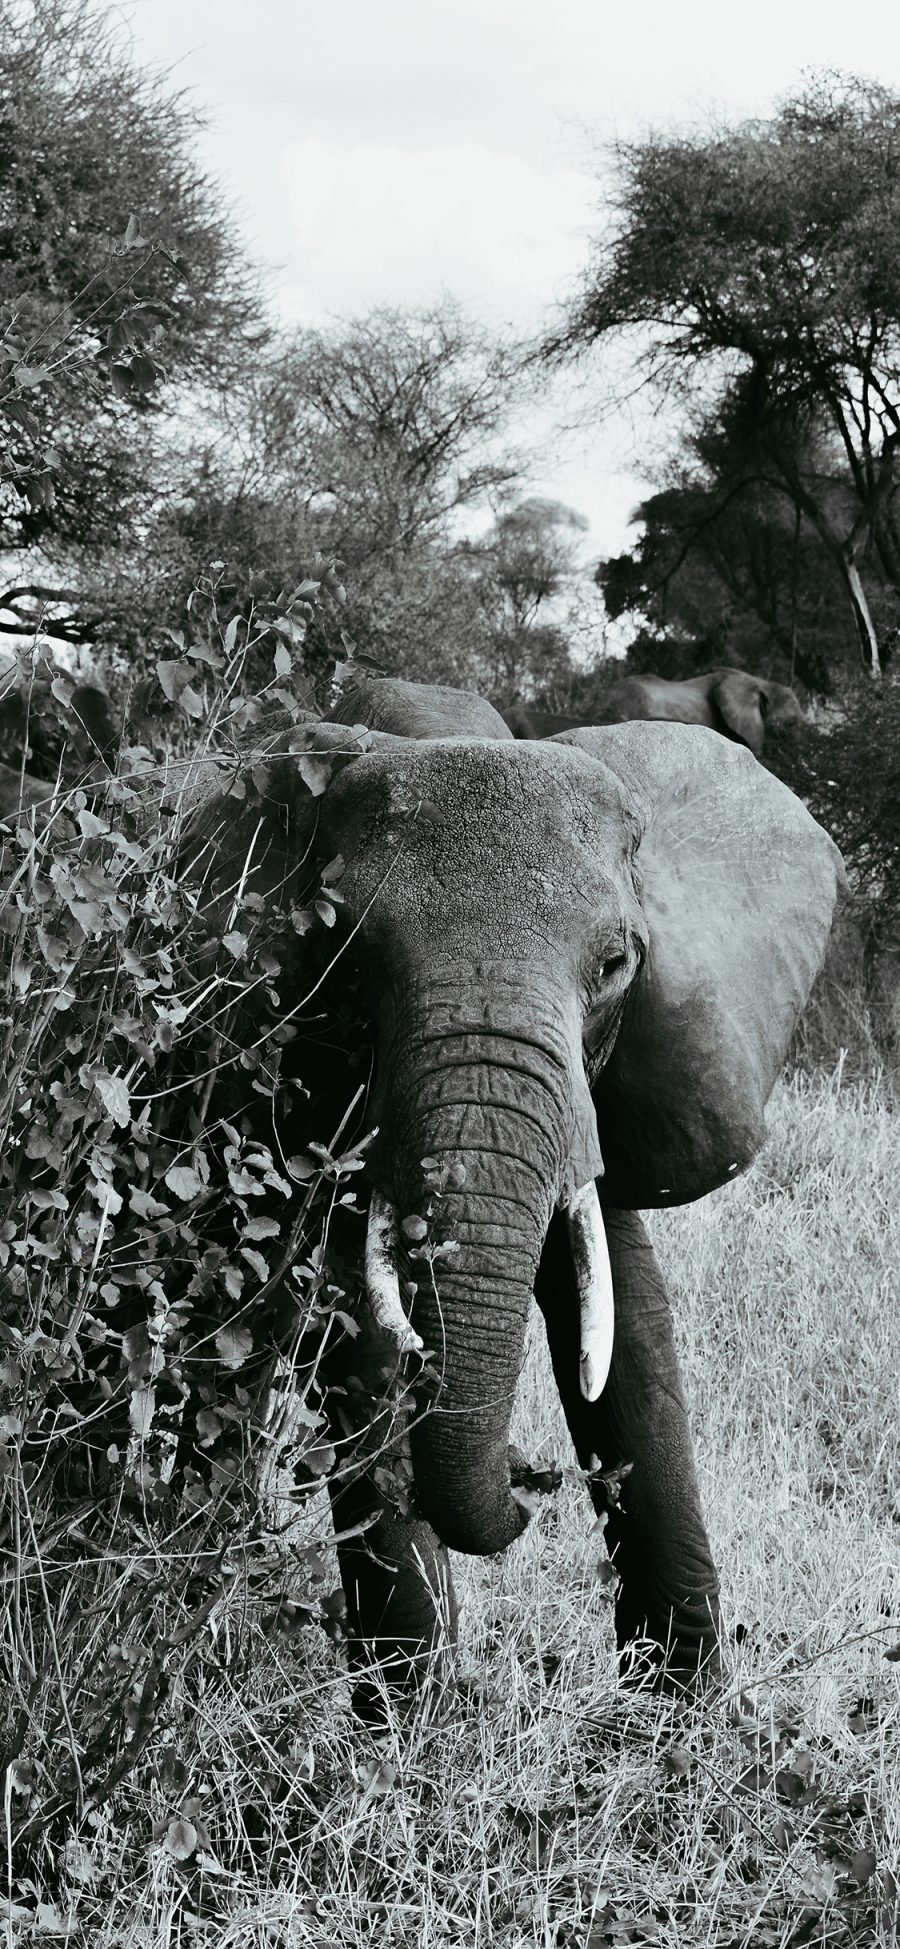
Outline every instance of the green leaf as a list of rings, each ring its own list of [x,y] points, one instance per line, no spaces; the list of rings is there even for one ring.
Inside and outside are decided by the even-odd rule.
[[[288,1158],[287,1166],[289,1174],[292,1178],[302,1181],[306,1181],[318,1175],[322,1168],[319,1162],[301,1155],[295,1155]]]
[[[269,1278],[269,1267],[262,1255],[249,1247],[241,1246],[241,1255],[262,1283]]]
[[[215,1342],[218,1357],[222,1365],[232,1371],[242,1367],[252,1351],[252,1334],[248,1328],[239,1326],[222,1328],[217,1334]]]
[[[59,1190],[46,1190],[38,1188],[29,1188],[28,1195],[30,1201],[35,1208],[40,1210],[57,1209],[63,1211],[68,1210],[69,1202],[67,1197]]]
[[[391,1792],[395,1785],[397,1777],[397,1769],[390,1760],[373,1758],[359,1763],[356,1770],[360,1782],[368,1797],[385,1795]]]
[[[153,359],[145,351],[134,355],[131,360],[131,369],[133,384],[138,392],[146,392],[151,390],[155,384],[158,376],[158,369]]]
[[[129,1201],[130,1207],[140,1219],[151,1220],[170,1215],[171,1207],[165,1203],[155,1198],[150,1194],[134,1187],[129,1190]]]
[[[170,702],[179,703],[192,717],[201,717],[204,713],[203,702],[192,687],[191,680],[196,674],[190,662],[185,659],[172,660],[164,659],[156,663],[156,673],[164,693]]]
[[[181,1862],[190,1859],[197,1849],[198,1841],[197,1831],[192,1822],[182,1817],[169,1822],[166,1834],[166,1850],[174,1860]]]
[[[194,689],[189,685],[185,685],[181,692],[179,701],[182,708],[193,718],[198,719],[204,715],[204,705],[202,700]]]
[[[190,1200],[200,1195],[204,1188],[203,1181],[196,1170],[189,1166],[172,1166],[165,1174],[165,1183],[176,1196],[184,1200]]]
[[[108,1115],[121,1127],[127,1127],[131,1121],[131,1110],[129,1093],[123,1079],[102,1069],[94,1075],[93,1083],[94,1089]]]
[[[31,440],[36,441],[40,433],[40,424],[35,414],[18,399],[10,397],[0,401],[0,407],[5,415],[23,430]]]
[[[130,365],[119,362],[113,362],[109,368],[109,377],[112,388],[117,397],[128,399],[132,397],[133,385]]]
[[[877,1864],[877,1857],[871,1849],[862,1849],[854,1853],[850,1865],[850,1873],[861,1887],[871,1878]]]
[[[295,755],[296,768],[312,796],[320,796],[326,789],[331,779],[333,768],[332,760],[327,756],[306,753]]]
[[[92,811],[82,807],[77,814],[77,821],[82,835],[86,837],[101,837],[109,832],[109,821],[96,816]]]
[[[155,1388],[136,1388],[131,1395],[129,1411],[129,1420],[132,1428],[139,1437],[145,1438],[150,1434],[155,1408]]]
[[[258,1241],[266,1238],[279,1237],[281,1227],[274,1219],[266,1217],[255,1217],[246,1224],[241,1233],[242,1239],[246,1241]]]
[[[278,644],[274,654],[274,665],[276,677],[283,678],[289,676],[293,667],[291,654],[283,644]]]

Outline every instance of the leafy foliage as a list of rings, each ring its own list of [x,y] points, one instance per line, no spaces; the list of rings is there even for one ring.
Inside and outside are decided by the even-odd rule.
[[[229,599],[236,607],[269,598],[294,577],[297,558],[317,552],[339,559],[350,593],[338,617],[323,611],[308,632],[305,652],[308,674],[317,683],[352,641],[356,651],[408,676],[426,676],[443,654],[447,676],[465,656],[466,639],[484,634],[476,597],[467,592],[455,524],[509,480],[515,464],[499,445],[516,363],[511,348],[495,343],[447,303],[435,310],[413,312],[379,309],[325,332],[305,331],[281,338],[244,367],[240,387],[222,398],[219,424],[197,446],[179,498],[162,509],[151,545],[162,561],[177,563],[178,583],[167,591],[172,603],[183,603],[201,565],[219,556]]]
[[[721,424],[746,400],[749,384],[763,476],[814,530],[841,578],[848,617],[855,621],[864,662],[877,665],[884,654],[859,571],[868,546],[892,591],[900,592],[895,468],[900,429],[900,146],[900,100],[883,86],[826,73],[809,79],[772,120],[691,136],[657,136],[617,147],[620,179],[618,219],[598,245],[581,297],[548,349],[556,355],[577,352],[615,335],[629,341],[649,384],[710,416],[710,388],[714,389],[713,417]],[[808,466],[810,445],[825,442],[839,469],[841,493]]]
[[[419,680],[449,682],[511,697],[571,670],[569,611],[580,572],[574,543],[585,527],[584,518],[559,503],[519,498],[512,487],[517,463],[501,443],[516,371],[514,349],[492,341],[447,303],[438,310],[404,313],[380,309],[326,332],[300,333],[273,345],[247,366],[240,389],[225,399],[219,440],[201,442],[190,460],[182,497],[163,506],[150,540],[151,557],[160,564],[160,581],[139,593],[147,623],[185,598],[201,563],[221,559],[221,596],[246,615],[295,578],[297,562],[318,553],[339,558],[347,594],[339,610],[321,610],[310,623],[303,649],[304,673],[318,695],[349,650],[388,671]]]
[[[862,990],[875,1020],[881,1059],[896,1063],[900,1032],[897,1000],[900,965],[900,774],[896,758],[900,736],[900,688],[895,677],[887,675],[875,708],[867,686],[849,685],[839,696],[831,722],[816,736],[791,749],[788,781],[798,790],[841,847],[850,875]]]
[[[363,1162],[352,1132],[365,1034],[348,995],[343,1055],[338,1030],[319,1057],[305,999],[325,972],[343,862],[332,860],[321,881],[301,866],[294,901],[280,923],[239,857],[224,905],[203,899],[184,871],[192,804],[208,789],[211,765],[234,810],[225,830],[253,830],[269,774],[251,754],[277,709],[282,739],[304,715],[290,688],[289,653],[256,698],[239,696],[244,668],[259,644],[231,621],[220,629],[218,650],[184,641],[158,672],[179,727],[162,777],[146,748],[128,745],[103,790],[71,789],[4,829],[0,909],[3,955],[0,1275],[5,1293],[0,1342],[0,1528],[10,1621],[4,1642],[7,1760],[17,1760],[39,1722],[41,1748],[14,1826],[22,1844],[54,1832],[73,1809],[99,1803],[141,1754],[167,1694],[172,1659],[225,1600],[240,1556],[254,1604],[279,1613],[285,1573],[274,1481],[290,1456],[293,1482],[314,1492],[352,1451],[350,1428],[339,1465],[323,1412],[318,1368],[327,1335],[356,1336],[357,1289],[335,1240],[355,1218],[354,1177]],[[321,1558],[304,1543],[295,1559],[291,1614],[312,1623],[321,1610]],[[338,1061],[346,1063],[347,1111],[336,1130],[317,1126],[316,1072],[324,1064],[333,1105]],[[298,637],[323,596],[328,572],[287,601],[284,619]],[[194,1815],[165,1834],[174,1860],[188,1859],[202,1830]],[[56,1676],[61,1647],[77,1669],[70,1696],[60,1694]],[[324,1621],[337,1632],[340,1607],[332,1602]]]
[[[893,1943],[898,1920],[898,1570],[892,1536],[898,1493],[892,1425],[900,1331],[891,1290],[900,1226],[893,1188],[900,1163],[897,1116],[883,1087],[795,1078],[774,1104],[772,1142],[753,1170],[710,1202],[655,1216],[653,1229],[677,1305],[686,1385],[722,1568],[732,1671],[726,1696],[670,1702],[617,1683],[610,1603],[580,1472],[567,1467],[519,1546],[497,1561],[465,1560],[464,1676],[456,1693],[441,1692],[373,1738],[347,1721],[347,1693],[326,1636],[304,1615],[303,1588],[337,1635],[337,1604],[328,1605],[329,1552],[301,1534],[282,1541],[284,1582],[268,1603],[256,1550],[225,1556],[218,1586],[202,1560],[171,1635],[185,1634],[167,1655],[167,1691],[133,1762],[142,1722],[136,1698],[120,1755],[131,1770],[73,1820],[63,1846],[33,1834],[14,1851],[7,1920],[24,1941],[164,1940],[173,1922],[197,1949],[259,1937],[352,1949],[399,1926],[400,1940],[490,1941],[505,1949],[534,1941],[596,1949],[644,1941],[666,1949],[701,1939],[713,1949],[826,1942],[838,1949]],[[142,1673],[137,1631],[116,1634],[127,1588],[151,1611],[169,1604],[141,1516],[131,1509],[132,1568],[96,1572],[106,1611],[78,1627],[94,1655],[78,1666],[70,1617],[61,1616],[60,1665],[70,1705],[95,1672]],[[521,1380],[514,1433],[531,1454],[565,1455],[569,1442],[538,1333]],[[47,1796],[40,1731],[59,1732],[37,1714],[28,1749],[8,1771],[10,1822],[16,1831]],[[49,1675],[41,1697],[57,1705]]]
[[[677,484],[649,498],[635,512],[643,530],[633,550],[601,563],[596,574],[610,616],[629,618],[635,633],[627,652],[629,668],[679,679],[723,663],[801,683],[822,696],[829,694],[849,655],[840,576],[812,527],[795,514],[786,499],[751,474],[740,480],[712,469],[683,472]]]
[[[171,469],[172,429],[161,417],[160,381],[169,382],[168,409],[178,406],[178,388],[226,384],[261,328],[256,298],[216,194],[190,156],[197,115],[165,82],[137,69],[113,17],[84,0],[30,0],[0,6],[0,494],[0,542],[6,552],[40,549],[46,560],[62,566],[77,621],[69,625],[73,640],[90,638],[109,607],[109,589],[90,591],[98,564],[143,530]]]

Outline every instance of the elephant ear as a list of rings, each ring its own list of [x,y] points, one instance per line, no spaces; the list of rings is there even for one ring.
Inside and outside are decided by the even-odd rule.
[[[744,671],[726,671],[710,688],[710,698],[731,735],[746,745],[757,758],[761,757],[764,745],[765,729],[764,712],[761,701],[764,696],[764,688]]]
[[[635,859],[650,943],[645,965],[629,997],[615,1046],[594,1090],[605,1169],[601,1190],[605,1202],[635,1208],[691,1202],[748,1166],[765,1136],[764,1108],[783,1064],[789,1040],[824,954],[843,871],[838,850],[795,795],[740,747],[700,728],[652,722],[564,733],[560,741],[577,745],[617,775],[645,830]]]
[[[475,693],[442,685],[427,685],[394,678],[374,678],[365,673],[355,674],[344,687],[339,703],[329,715],[332,722],[366,725],[374,730],[410,739],[461,738],[483,740],[511,739],[514,734],[495,708]]]

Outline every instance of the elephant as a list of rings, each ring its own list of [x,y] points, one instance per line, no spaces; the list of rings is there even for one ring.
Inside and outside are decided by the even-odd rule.
[[[411,1501],[385,1489],[383,1422],[354,1469],[330,1484],[359,1713],[369,1713],[383,1676],[406,1693],[457,1631],[449,1550],[492,1556],[516,1541],[533,1503],[508,1440],[532,1299],[537,1301],[569,1430],[619,1578],[614,1627],[623,1665],[641,1655],[648,1682],[677,1688],[715,1680],[720,1661],[718,1579],[704,1522],[664,1280],[639,1213],[700,1198],[748,1167],[765,1136],[764,1109],[825,948],[842,873],[839,852],[798,799],[740,746],[684,723],[646,722],[571,730],[542,743],[518,742],[492,707],[469,693],[386,678],[355,681],[330,717],[266,740],[242,774],[255,782],[237,802],[215,767],[187,821],[182,861],[208,919],[233,913],[236,886],[269,916],[289,908],[320,865],[341,859],[340,897],[315,1006],[335,1020],[347,971],[354,969],[373,1038],[374,1064],[362,1119],[365,1166],[357,1209],[342,1212],[341,1254],[360,1269],[361,1332],[339,1339],[326,1373],[333,1442],[345,1444],[392,1371],[407,1374],[416,1412],[402,1443],[413,1473]],[[289,1011],[310,980],[305,938],[278,988]],[[324,1101],[343,1113],[329,1038],[323,1058]],[[418,1248],[428,1210],[430,1261]]]
[[[640,720],[677,722],[702,726],[743,744],[760,760],[763,756],[767,729],[803,723],[804,715],[797,696],[788,686],[738,669],[720,668],[678,682],[651,675],[628,676],[614,684],[590,722],[608,724]],[[502,713],[517,739],[542,739],[585,724],[583,720],[531,710],[529,706],[513,705]]]
[[[72,687],[67,706],[60,706],[49,696],[49,684],[43,682],[32,699],[20,683],[0,696],[0,752],[3,764],[16,772],[27,758],[30,777],[54,781],[61,764],[65,772],[99,764],[105,771],[114,767],[119,738],[106,691],[91,683],[77,683]],[[65,682],[69,682],[66,672],[59,672]]]
[[[47,782],[36,778],[29,774],[0,763],[0,821],[17,816],[20,810],[47,802],[50,792]]]
[[[23,808],[51,807],[58,777],[90,787],[103,781],[115,765],[120,736],[114,725],[107,693],[95,685],[81,684],[74,686],[62,722],[49,725],[44,698],[37,709],[30,709],[24,692],[18,687],[0,698],[0,746],[5,756],[0,762],[0,821],[13,817]],[[66,735],[65,717],[69,720],[70,734]]]
[[[74,684],[65,703],[52,697],[46,676],[30,699],[20,684],[6,690],[0,700],[0,821],[15,815],[23,807],[51,807],[59,778],[66,788],[76,785],[91,790],[100,789],[116,767],[122,742],[141,742],[151,737],[156,721],[167,707],[155,679],[143,679],[131,688],[124,717],[115,712],[105,688],[85,682]],[[66,672],[56,671],[68,687]]]

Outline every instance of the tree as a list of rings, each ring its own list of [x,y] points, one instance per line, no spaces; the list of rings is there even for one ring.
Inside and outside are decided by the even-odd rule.
[[[501,445],[518,355],[468,322],[454,305],[410,313],[381,308],[327,331],[302,331],[273,344],[244,370],[241,387],[223,397],[216,440],[199,445],[179,496],[162,512],[156,550],[176,568],[186,597],[196,572],[216,557],[226,563],[221,595],[241,608],[293,581],[316,554],[340,560],[348,590],[343,612],[319,611],[305,646],[308,672],[316,679],[350,645],[392,671],[437,680],[473,681],[487,629],[461,531],[515,477],[516,461]]]
[[[502,505],[486,538],[469,544],[464,551],[489,628],[488,669],[481,681],[506,704],[551,686],[560,668],[570,665],[568,643],[559,612],[559,599],[567,594],[576,570],[577,538],[587,531],[587,519],[571,507],[549,498],[531,497]]]
[[[79,567],[134,537],[159,495],[172,428],[163,416],[158,381],[165,377],[167,412],[177,411],[188,389],[226,383],[260,325],[257,302],[219,199],[190,156],[198,114],[160,78],[137,69],[112,19],[85,0],[0,0],[0,547],[8,553],[36,549],[73,584]]]
[[[677,483],[649,498],[634,511],[643,533],[631,551],[601,562],[596,573],[608,614],[614,619],[630,616],[635,634],[627,653],[630,667],[681,679],[713,665],[730,663],[792,682],[795,678],[823,696],[832,689],[831,669],[840,666],[844,649],[841,579],[816,530],[779,496],[757,481],[738,495],[714,475],[691,474],[686,468]]]
[[[316,502],[321,529],[346,562],[364,571],[372,563],[401,573],[415,548],[506,485],[516,472],[516,463],[498,444],[510,407],[516,353],[466,321],[456,305],[445,303],[440,308],[408,312],[380,307],[332,332],[300,332],[273,358],[262,379],[255,432],[264,433],[258,464],[266,470],[296,470],[299,450],[307,500]]]
[[[620,184],[618,223],[598,246],[581,296],[545,349],[549,356],[573,354],[614,337],[632,342],[646,382],[687,404],[702,387],[704,413],[753,408],[766,479],[815,530],[841,578],[866,665],[877,674],[884,654],[860,569],[867,545],[875,552],[883,578],[900,594],[900,539],[896,487],[900,416],[900,99],[878,84],[827,74],[812,77],[772,120],[693,137],[656,136],[617,147]],[[838,450],[848,490],[838,501],[804,470],[803,459],[817,440]]]

